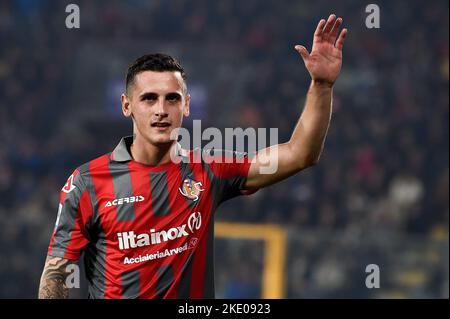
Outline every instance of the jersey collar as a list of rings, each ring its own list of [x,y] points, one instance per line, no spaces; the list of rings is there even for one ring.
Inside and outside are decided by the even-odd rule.
[[[130,148],[133,142],[133,136],[125,136],[127,137],[122,137],[119,143],[115,148],[111,154],[110,159],[117,162],[125,162],[130,161],[134,158],[132,158]],[[187,151],[183,149],[182,148],[179,142],[177,142],[177,154],[182,157],[182,160],[185,161],[185,160],[188,155]]]
[[[121,138],[121,139],[119,143],[115,148],[111,154],[110,158],[114,161],[119,162],[124,162],[132,160],[132,157],[130,151],[130,147],[133,141],[133,136],[128,136]]]

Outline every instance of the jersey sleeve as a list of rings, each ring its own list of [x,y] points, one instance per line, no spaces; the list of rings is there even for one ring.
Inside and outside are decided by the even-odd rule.
[[[255,193],[258,189],[246,189],[245,185],[251,164],[252,158],[248,156],[248,153],[242,152],[237,152],[224,150],[214,151],[205,151],[206,153],[205,158],[214,176],[214,182],[218,184],[219,194],[219,203],[220,203],[241,195],[249,195]]]
[[[48,249],[47,255],[73,260],[79,259],[81,252],[89,241],[86,226],[89,218],[92,214],[92,210],[88,192],[80,174],[78,170],[75,170],[61,190],[60,195],[60,199],[56,221]]]

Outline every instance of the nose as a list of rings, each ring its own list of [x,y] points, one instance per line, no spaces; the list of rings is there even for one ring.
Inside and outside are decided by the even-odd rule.
[[[156,106],[155,113],[156,116],[163,117],[168,115],[166,108],[165,102],[166,102],[164,98],[160,98]]]

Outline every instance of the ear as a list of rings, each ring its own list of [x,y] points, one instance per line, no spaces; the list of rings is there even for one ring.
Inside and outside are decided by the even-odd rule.
[[[129,99],[125,93],[124,92],[121,96],[121,102],[123,115],[128,118],[129,117],[132,115],[131,108],[130,100]]]
[[[190,94],[187,94],[185,98],[185,102],[183,110],[184,117],[188,117],[190,113],[190,98],[191,98]]]

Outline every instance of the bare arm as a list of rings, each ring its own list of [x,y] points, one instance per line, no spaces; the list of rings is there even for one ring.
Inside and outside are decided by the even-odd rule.
[[[314,34],[313,46],[310,54],[304,46],[296,45],[295,49],[299,52],[312,79],[308,92],[304,109],[289,141],[285,143],[270,147],[259,151],[250,167],[245,188],[260,188],[275,183],[317,163],[321,154],[331,118],[332,100],[332,94],[333,86],[340,72],[342,63],[342,48],[348,29],[343,29],[338,36],[339,30],[342,23],[342,18],[336,19],[336,15],[330,15],[327,21],[321,19]],[[262,173],[261,167],[267,167],[269,162],[272,166],[276,162],[276,170],[272,173]]]
[[[67,299],[69,296],[69,290],[66,285],[66,279],[69,274],[66,270],[66,268],[69,264],[74,263],[74,261],[57,257],[48,256],[46,260],[43,272],[41,278],[39,289],[39,299]]]

